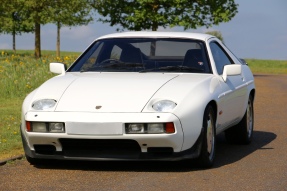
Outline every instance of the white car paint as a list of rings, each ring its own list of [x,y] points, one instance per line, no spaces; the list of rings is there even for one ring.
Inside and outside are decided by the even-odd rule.
[[[137,73],[80,73],[76,74],[70,74],[76,76],[76,80],[72,82],[63,94],[55,110],[56,111],[67,111],[100,112],[141,112],[153,94],[169,81],[178,76],[178,74],[171,74],[163,75],[159,78],[158,74],[144,73],[139,74]],[[98,111],[95,107],[97,106],[103,106]],[[84,90],[86,95],[81,94]],[[107,91],[107,89],[111,89],[114,91]]]

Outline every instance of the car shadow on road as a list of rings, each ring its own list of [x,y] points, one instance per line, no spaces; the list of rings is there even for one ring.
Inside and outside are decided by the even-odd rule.
[[[36,168],[45,169],[61,169],[70,170],[93,171],[119,171],[130,172],[128,171],[137,172],[186,172],[190,171],[205,170],[198,167],[196,160],[189,160],[187,161],[164,162],[156,161],[139,161],[141,162],[114,161],[55,161],[47,163],[44,165],[35,165]],[[274,149],[268,146],[269,143],[273,141],[277,137],[275,133],[270,132],[254,131],[254,135],[252,143],[248,145],[235,145],[229,144],[225,141],[224,134],[217,135],[216,161],[212,168],[217,168],[234,163],[240,160],[258,150],[263,150]]]
[[[228,144],[225,139],[224,134],[221,134],[217,136],[217,141],[216,162],[214,166],[214,168],[220,167],[226,165],[234,163],[242,159],[256,151],[260,150],[264,150],[275,149],[267,145],[276,139],[277,135],[271,132],[255,131],[254,131],[252,143],[248,145],[244,145]]]

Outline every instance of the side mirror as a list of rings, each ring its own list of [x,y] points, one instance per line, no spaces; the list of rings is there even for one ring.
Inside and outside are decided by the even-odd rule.
[[[64,75],[66,70],[66,68],[64,64],[62,63],[50,63],[50,71],[53,73]]]
[[[228,76],[232,76],[241,75],[242,67],[241,69],[242,65],[238,64],[231,64],[229,65],[225,65],[224,68],[222,77],[225,83],[226,81]]]

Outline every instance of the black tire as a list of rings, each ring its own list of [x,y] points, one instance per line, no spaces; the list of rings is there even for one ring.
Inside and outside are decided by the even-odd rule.
[[[225,137],[228,143],[235,144],[248,144],[252,141],[253,133],[254,120],[253,103],[253,98],[250,94],[248,101],[248,103],[246,111],[241,121],[236,125],[230,128],[225,131]]]
[[[213,110],[212,106],[208,105],[205,110],[203,119],[203,123],[202,136],[201,150],[200,154],[198,158],[198,162],[201,167],[205,168],[209,168],[213,165],[215,157],[216,138],[215,121],[215,117],[214,108]]]

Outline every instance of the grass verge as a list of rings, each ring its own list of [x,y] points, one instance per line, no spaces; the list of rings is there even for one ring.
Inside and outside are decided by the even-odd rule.
[[[10,158],[17,155],[22,154],[23,154],[23,150],[20,136],[20,132],[19,130],[21,114],[20,115],[21,105],[23,100],[20,98],[5,99],[1,98],[0,101],[0,122],[1,120],[0,127],[0,161],[4,159]]]
[[[251,70],[252,70],[253,74],[287,74],[287,61],[281,60],[266,60],[250,59],[246,59],[246,61]]]

